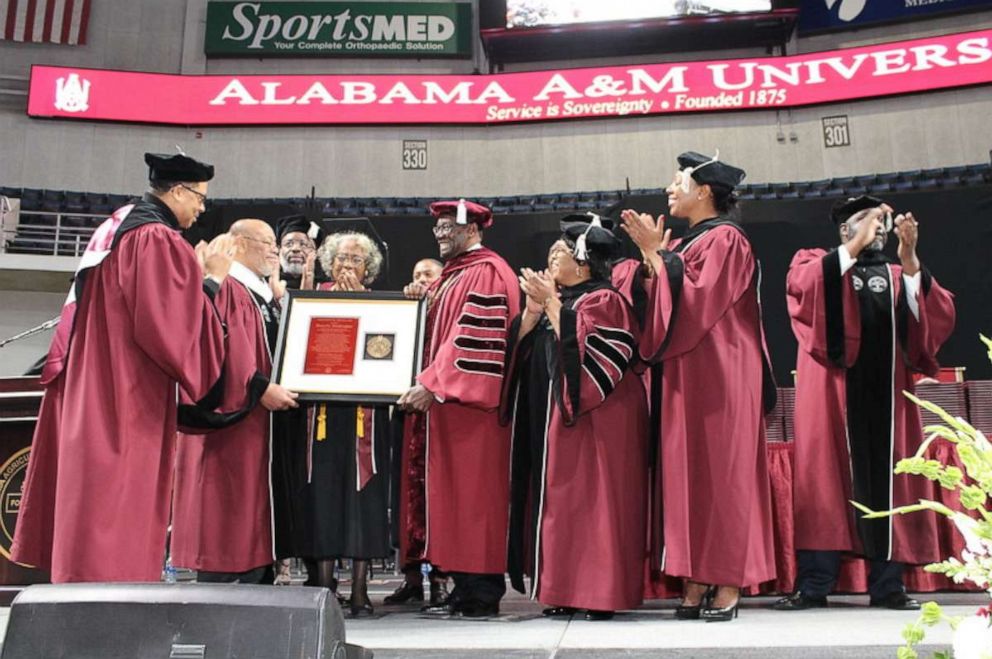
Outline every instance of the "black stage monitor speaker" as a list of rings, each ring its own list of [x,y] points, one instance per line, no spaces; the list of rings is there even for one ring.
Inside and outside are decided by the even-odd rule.
[[[323,588],[206,584],[68,584],[31,586],[21,592],[12,604],[1,659],[285,659],[370,659],[373,653],[356,646],[345,645],[344,621],[334,594]]]

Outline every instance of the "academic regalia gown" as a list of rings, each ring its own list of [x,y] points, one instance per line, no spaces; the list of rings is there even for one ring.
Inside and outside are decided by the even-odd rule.
[[[560,341],[546,318],[513,348],[502,409],[504,421],[513,423],[509,570],[514,587],[524,593],[523,574],[532,575],[532,598],[548,605],[601,610],[631,609],[642,604],[646,542],[648,412],[643,384],[628,366],[636,354],[638,327],[632,311],[621,295],[605,283],[589,283],[562,289],[561,336]],[[520,321],[516,320],[510,337],[515,337]]]
[[[388,517],[390,464],[388,407],[328,403],[314,406],[309,453],[308,479],[302,490],[304,526],[303,531],[303,556],[319,559],[343,557],[357,559],[383,558],[391,554]],[[330,283],[319,287],[326,290]]]
[[[937,370],[936,352],[951,333],[955,319],[953,299],[924,269],[917,297],[919,319],[910,310],[901,268],[876,252],[863,254],[857,264],[841,276],[839,250],[800,250],[792,260],[787,281],[787,300],[793,330],[799,342],[795,412],[795,545],[797,549],[847,551],[873,558],[916,564],[940,560],[936,519],[932,514],[900,515],[882,520],[863,520],[848,501],[854,499],[878,511],[933,498],[934,485],[923,477],[891,474],[898,460],[914,455],[923,440],[919,409],[900,392],[913,390],[912,371],[935,375]]]
[[[275,552],[278,559],[306,556],[306,519],[304,496],[309,474],[309,464],[308,449],[310,440],[312,408],[301,404],[298,408],[276,412],[271,415],[272,430],[271,457],[271,478]],[[301,278],[286,275],[287,290],[298,290]]]
[[[273,562],[273,552],[270,477],[270,412],[257,403],[268,385],[271,372],[271,354],[278,327],[278,311],[264,282],[243,266],[236,264],[222,285],[216,300],[218,309],[228,328],[228,357],[225,365],[224,396],[218,410],[199,423],[201,434],[194,428],[185,428],[178,441],[170,557],[175,566],[215,572],[244,572]],[[180,414],[181,423],[189,419]]]
[[[361,406],[328,403],[317,405],[310,451],[311,470],[309,481],[303,489],[304,539],[304,556],[320,559],[343,557],[357,559],[383,558],[391,554],[388,513],[390,468],[388,406]]]
[[[499,425],[498,411],[510,321],[519,313],[519,282],[508,264],[493,251],[481,247],[448,260],[439,279],[430,286],[423,369],[417,378],[437,399],[427,414],[407,413],[406,422],[401,510],[404,529],[400,559],[406,564],[426,559],[441,570],[481,574],[505,573],[509,490],[510,430]]]
[[[662,254],[664,271],[652,279],[640,349],[642,359],[662,366],[660,408],[664,543],[662,568],[666,574],[708,584],[751,586],[775,578],[772,514],[766,457],[763,399],[766,407],[772,394],[764,351],[757,288],[757,263],[744,231],[730,222],[714,218],[698,224]]]
[[[308,406],[302,405],[298,408],[272,413],[271,471],[273,496],[274,546],[277,559],[306,556],[306,518],[303,494],[308,478],[308,451],[310,427]]]
[[[171,500],[177,420],[177,386],[194,401],[206,396],[220,376],[224,352],[224,328],[210,299],[203,291],[203,276],[192,248],[180,235],[174,214],[161,202],[148,195],[134,206],[117,229],[110,253],[79,282],[68,353],[47,382],[36,430],[12,552],[14,560],[51,570],[53,582],[84,581],[156,581],[160,579]]]

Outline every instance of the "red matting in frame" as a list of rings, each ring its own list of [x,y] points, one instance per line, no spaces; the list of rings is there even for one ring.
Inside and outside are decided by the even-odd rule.
[[[353,375],[359,322],[359,318],[323,317],[312,317],[310,322],[304,368],[304,375]]]

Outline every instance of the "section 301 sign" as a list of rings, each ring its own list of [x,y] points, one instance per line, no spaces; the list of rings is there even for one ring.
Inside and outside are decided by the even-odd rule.
[[[376,56],[397,57],[470,57],[472,53],[472,8],[469,2],[246,2],[212,1],[208,3],[205,48],[207,56],[250,57],[294,56],[299,57],[343,56],[350,57]]]
[[[921,92],[992,83],[992,29],[973,32],[793,56],[601,67],[482,75],[226,75],[188,76],[60,67],[33,66],[29,88],[28,114],[32,116],[185,125],[371,124],[486,124],[793,107]]]

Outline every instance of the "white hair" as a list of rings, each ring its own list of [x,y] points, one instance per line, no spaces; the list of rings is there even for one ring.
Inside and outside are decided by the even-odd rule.
[[[333,262],[341,244],[348,240],[354,240],[359,247],[365,252],[365,275],[362,284],[367,286],[373,282],[379,274],[383,263],[383,256],[376,243],[363,233],[354,231],[344,231],[331,234],[326,238],[318,250],[318,257],[325,272],[331,273]]]

